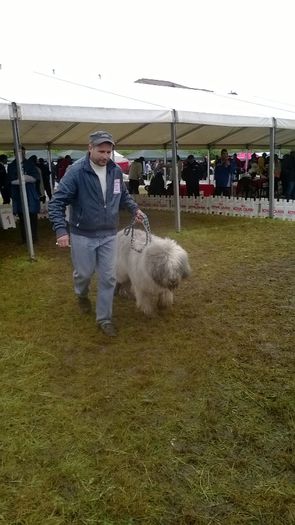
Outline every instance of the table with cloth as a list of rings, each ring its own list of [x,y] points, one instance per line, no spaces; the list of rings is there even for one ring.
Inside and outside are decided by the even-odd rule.
[[[200,181],[199,186],[200,195],[203,196],[207,197],[208,196],[212,196],[214,193],[214,184],[208,184],[210,183]],[[187,195],[186,186],[185,184],[180,184],[180,188],[179,192],[180,196],[185,196]]]

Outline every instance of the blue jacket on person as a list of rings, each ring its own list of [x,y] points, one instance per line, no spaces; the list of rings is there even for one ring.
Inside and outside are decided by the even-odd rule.
[[[231,165],[226,165],[222,163],[218,163],[215,168],[214,177],[215,177],[216,187],[229,187],[231,184],[232,173],[232,169]]]
[[[40,181],[40,175],[34,163],[28,159],[24,159],[22,162],[22,166],[26,183],[25,183],[28,205],[29,213],[34,214],[38,214],[40,211],[40,194],[38,185]],[[16,159],[8,165],[8,178],[11,185],[11,194],[14,214],[23,214],[22,203],[17,171]]]
[[[129,194],[124,182],[121,169],[111,160],[107,163],[106,184],[106,201],[104,198],[100,182],[98,177],[90,165],[89,154],[72,164],[59,183],[58,187],[48,204],[49,218],[58,237],[68,233],[65,215],[65,206],[70,205],[69,223],[71,232],[88,237],[97,237],[103,235],[116,235],[119,219],[119,212],[120,208],[127,208],[133,215],[138,210],[138,206]]]

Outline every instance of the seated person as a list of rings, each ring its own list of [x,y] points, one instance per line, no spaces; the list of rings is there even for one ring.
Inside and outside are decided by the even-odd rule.
[[[251,176],[243,176],[238,182],[236,190],[236,196],[239,197],[246,197],[244,198],[252,197],[254,194],[254,188],[253,188]]]
[[[253,162],[252,162],[251,166],[248,172],[251,176],[252,180],[253,179],[257,176],[259,171],[259,167],[257,163]]]

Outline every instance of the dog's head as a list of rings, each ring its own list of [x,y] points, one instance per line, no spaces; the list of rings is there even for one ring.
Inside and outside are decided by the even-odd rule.
[[[178,244],[174,240],[167,238],[159,238],[153,239],[152,243],[146,248],[146,265],[151,276],[158,286],[172,290],[178,287],[182,279],[186,278],[191,274],[191,269],[189,264],[187,252]]]

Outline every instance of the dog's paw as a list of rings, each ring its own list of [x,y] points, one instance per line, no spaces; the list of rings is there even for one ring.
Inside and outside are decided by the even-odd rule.
[[[121,297],[126,298],[132,298],[133,296],[131,288],[130,283],[117,283],[116,285],[115,294]]]

